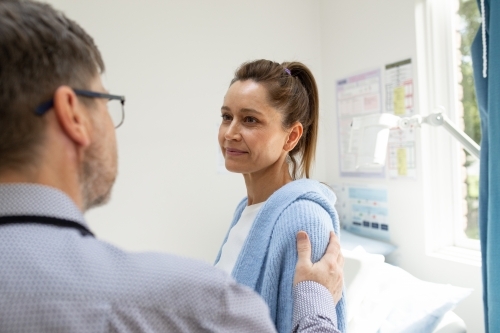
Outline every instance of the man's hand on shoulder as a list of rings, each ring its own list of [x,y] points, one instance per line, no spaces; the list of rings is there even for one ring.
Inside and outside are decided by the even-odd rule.
[[[341,253],[340,245],[338,239],[333,231],[330,234],[330,239],[329,244],[323,257],[316,263],[311,263],[311,244],[307,233],[303,231],[299,231],[297,235],[297,243],[298,259],[294,279],[294,286],[303,281],[311,281],[316,282],[326,287],[332,295],[336,305],[342,296],[343,284],[343,271],[344,259]]]

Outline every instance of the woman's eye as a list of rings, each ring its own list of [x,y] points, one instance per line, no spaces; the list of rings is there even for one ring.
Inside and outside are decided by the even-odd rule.
[[[229,121],[231,120],[231,116],[227,114],[222,114],[224,115],[221,115],[223,121]]]
[[[256,118],[252,117],[245,117],[244,120],[245,122],[250,123],[256,123],[258,122]]]

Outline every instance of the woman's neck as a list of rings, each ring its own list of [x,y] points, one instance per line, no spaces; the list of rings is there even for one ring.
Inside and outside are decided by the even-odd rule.
[[[258,204],[265,201],[277,190],[293,180],[289,172],[289,165],[285,162],[276,166],[272,166],[265,170],[250,174],[244,174],[244,177],[247,189],[248,205]]]

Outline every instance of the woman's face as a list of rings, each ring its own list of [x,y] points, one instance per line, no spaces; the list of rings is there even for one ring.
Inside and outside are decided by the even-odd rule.
[[[225,161],[226,168],[230,171],[239,173],[248,174],[264,171],[275,165],[283,162],[287,152],[287,144],[289,133],[282,128],[282,114],[268,103],[266,89],[262,85],[251,80],[235,81],[227,91],[221,111],[222,121],[219,130],[218,139]]]

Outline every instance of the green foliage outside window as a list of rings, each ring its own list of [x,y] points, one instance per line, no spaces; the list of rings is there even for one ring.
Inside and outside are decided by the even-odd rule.
[[[470,48],[481,23],[481,17],[478,9],[476,0],[460,0],[460,4],[458,14],[460,19],[459,32],[461,36],[460,52],[461,52],[461,60],[460,69],[463,77],[461,83],[463,90],[463,97],[462,102],[464,109],[464,130],[475,142],[480,143],[481,137],[480,119],[477,104],[474,85],[472,62]],[[466,197],[468,208],[467,218],[468,222],[465,231],[466,235],[470,238],[475,239],[479,239],[478,216],[479,176],[477,172],[478,167],[473,168],[473,164],[478,162],[471,156],[467,154],[467,162],[464,164],[468,171],[466,180],[468,189]]]
[[[479,143],[481,139],[480,119],[476,99],[474,84],[471,53],[470,49],[481,22],[481,17],[478,10],[476,0],[460,0],[460,7],[458,13],[461,19],[462,26],[460,27],[461,41],[460,50],[462,54],[462,59],[460,67],[462,72],[463,78],[461,84],[463,88],[463,97],[465,132],[475,141]]]

